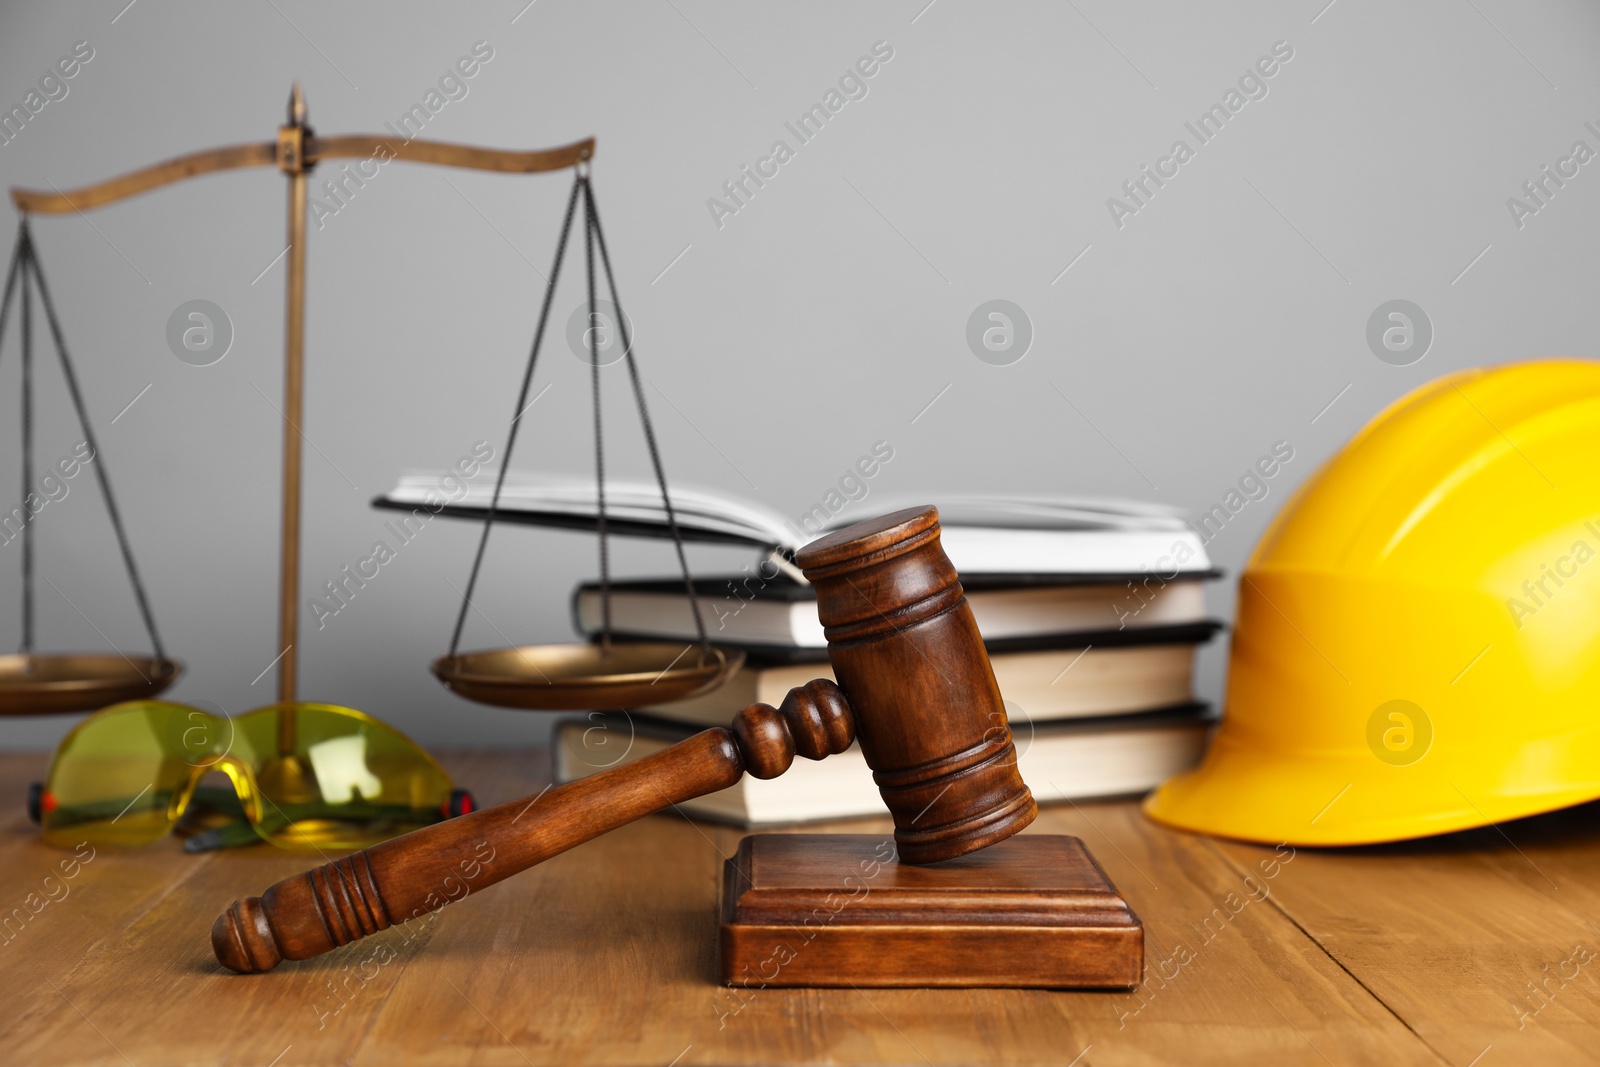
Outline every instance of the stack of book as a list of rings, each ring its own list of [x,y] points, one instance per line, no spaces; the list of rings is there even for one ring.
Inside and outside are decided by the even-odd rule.
[[[1041,802],[1141,793],[1198,763],[1212,719],[1209,707],[1193,698],[1196,650],[1221,628],[1204,610],[1203,583],[1217,577],[1199,537],[1173,508],[1109,500],[948,498],[940,503],[943,546],[960,574],[1007,707],[1024,779]],[[813,593],[787,559],[823,529],[815,518],[792,522],[743,500],[705,491],[672,491],[680,531],[687,539],[759,546],[768,555],[739,574],[694,581],[700,615],[711,642],[745,651],[746,663],[719,689],[689,700],[587,715],[558,723],[553,740],[557,779],[566,781],[652,754],[708,726],[726,726],[737,709],[759,701],[777,706],[791,687],[832,675]],[[681,805],[689,813],[751,827],[886,813],[858,747],[819,762],[798,759],[787,773],[769,781],[747,777],[734,787]],[[697,630],[684,584],[676,578],[611,583],[613,637],[694,642]],[[593,522],[593,485],[508,476],[499,511],[506,520],[579,528]],[[607,484],[608,524],[635,534],[666,535],[658,490],[653,485]],[[576,630],[591,637],[601,630],[601,589],[589,582],[575,589],[572,606]],[[415,507],[430,482],[420,477],[375,502],[381,507]],[[466,518],[482,515],[492,479],[484,478],[449,510]]]

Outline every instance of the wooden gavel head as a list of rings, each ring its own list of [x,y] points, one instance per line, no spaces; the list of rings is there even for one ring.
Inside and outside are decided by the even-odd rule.
[[[756,703],[736,713],[730,728],[711,728],[658,753],[551,789],[412,832],[279,882],[259,896],[238,900],[213,924],[212,945],[219,962],[238,973],[270,970],[282,959],[307,959],[441,907],[628,822],[682,801],[733,786],[745,773],[769,779],[787,771],[796,755],[815,760],[843,751],[857,738],[895,823],[899,859],[910,864],[934,864],[998,842],[1030,824],[1038,810],[1021,777],[1003,705],[984,645],[956,574],[940,545],[937,510],[930,508],[902,511],[853,526],[808,545],[797,558],[816,591],[837,683],[821,679],[792,690],[778,708]]]
[[[931,507],[899,511],[859,523],[808,544],[796,559],[815,589],[834,673],[852,711],[857,739],[894,821],[899,859],[912,864],[936,863],[997,843],[1027,826],[1038,815],[1035,800],[1021,777],[1004,706],[984,644],[956,572],[940,545],[937,509]]]

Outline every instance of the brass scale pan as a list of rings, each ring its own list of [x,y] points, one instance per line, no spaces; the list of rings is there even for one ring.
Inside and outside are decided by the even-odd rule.
[[[93,710],[124,701],[153,698],[169,687],[182,671],[181,665],[173,660],[152,656],[125,657],[117,653],[0,654],[0,716],[63,714]]]
[[[616,642],[608,650],[599,644],[538,645],[463,652],[438,658],[432,666],[433,673],[449,689],[468,700],[490,705],[528,710],[585,710],[649,705],[685,699],[714,689],[743,664],[745,654],[737,650],[662,642]]]

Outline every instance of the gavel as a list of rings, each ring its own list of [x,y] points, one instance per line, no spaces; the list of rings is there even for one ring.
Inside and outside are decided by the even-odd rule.
[[[816,761],[858,742],[892,818],[899,861],[916,865],[936,864],[1002,841],[1033,822],[1038,809],[1017,768],[1017,758],[998,685],[959,577],[940,545],[938,511],[931,507],[889,513],[823,537],[800,550],[796,560],[814,587],[836,681],[817,680],[791,690],[778,708],[758,703],[741,709],[728,728],[711,728],[651,756],[527,797],[414,831],[275,884],[259,896],[236,901],[214,923],[211,941],[218,961],[236,973],[269,971],[283,959],[308,959],[443,906],[451,898],[442,889],[472,872],[472,891],[486,887],[644,815],[735,784],[745,772],[766,780],[786,771],[797,754]]]

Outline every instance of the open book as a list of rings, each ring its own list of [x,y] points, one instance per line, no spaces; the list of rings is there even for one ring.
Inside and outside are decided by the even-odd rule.
[[[873,495],[871,504],[846,502],[835,512],[820,504],[794,519],[749,499],[711,490],[673,486],[670,493],[678,527],[685,540],[750,546],[787,556],[824,532],[903,507],[937,504],[941,513],[943,547],[962,574],[1139,575],[1149,571],[1166,576],[1205,573],[1212,568],[1200,538],[1174,507],[1108,498],[927,494],[937,499],[893,500]],[[501,492],[497,521],[589,530],[596,528],[597,504],[594,480],[510,471]],[[437,472],[402,474],[394,490],[372,501],[376,507],[483,520],[493,495],[497,471],[486,468],[473,480],[452,479],[448,495]],[[651,481],[607,480],[607,530],[620,535],[670,537],[659,488]]]

